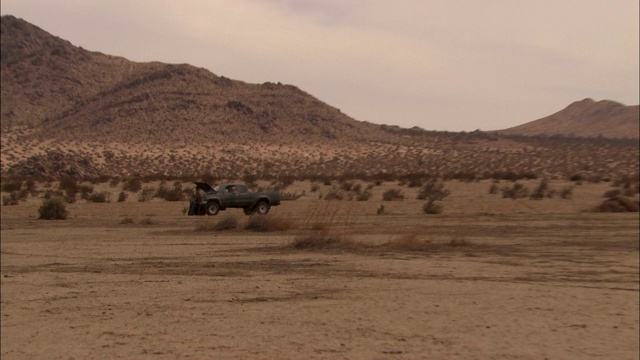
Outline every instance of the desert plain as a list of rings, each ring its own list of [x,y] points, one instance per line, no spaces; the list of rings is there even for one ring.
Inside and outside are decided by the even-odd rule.
[[[1,359],[578,359],[639,359],[639,213],[601,213],[592,211],[612,185],[606,182],[575,185],[565,180],[550,183],[555,187],[573,186],[572,198],[510,199],[489,192],[491,181],[445,182],[451,194],[442,201],[443,213],[426,215],[411,188],[401,188],[406,196],[403,201],[382,201],[381,193],[397,184],[384,183],[374,187],[370,201],[321,200],[324,185],[312,192],[310,182],[295,182],[289,190],[306,195],[272,208],[266,217],[289,226],[259,232],[245,228],[251,218],[238,209],[229,209],[214,217],[184,216],[185,202],[154,200],[93,203],[80,200],[68,205],[67,220],[38,220],[42,198],[29,198],[13,206],[1,207]],[[324,246],[297,246],[303,239],[334,238]],[[233,218],[237,227],[214,231],[216,224]]]

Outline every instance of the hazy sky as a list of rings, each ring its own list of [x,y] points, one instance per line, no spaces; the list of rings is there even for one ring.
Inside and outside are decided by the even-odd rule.
[[[251,83],[278,82],[294,85],[358,120],[409,127],[418,126],[428,130],[470,131],[508,128],[549,115],[585,98],[614,100],[629,105],[639,104],[639,0],[126,0],[1,0],[1,13],[14,15],[83,48],[142,62],[186,63],[205,68],[218,75]]]

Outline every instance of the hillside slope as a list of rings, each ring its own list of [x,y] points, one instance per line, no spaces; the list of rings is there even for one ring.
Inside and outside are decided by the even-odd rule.
[[[640,119],[639,106],[626,106],[616,102],[605,100],[596,102],[591,99],[586,99],[572,103],[563,110],[543,118],[521,125],[500,131],[500,133],[509,135],[544,136],[564,136],[593,138],[597,137],[614,138],[625,138],[636,139],[640,137]]]
[[[579,174],[585,177],[608,178],[638,174],[638,142],[626,140],[526,137],[481,132],[459,133],[425,131],[419,128],[407,129],[358,121],[294,86],[277,83],[252,84],[230,79],[187,64],[138,63],[96,52],[89,52],[15,17],[4,15],[1,19],[1,133],[0,171],[2,177],[22,177],[53,179],[66,175],[91,178],[140,176],[202,178],[206,174],[228,179],[245,177],[276,178],[287,177],[306,178],[347,177],[397,179],[409,177],[451,177],[460,178],[532,176],[555,178]]]

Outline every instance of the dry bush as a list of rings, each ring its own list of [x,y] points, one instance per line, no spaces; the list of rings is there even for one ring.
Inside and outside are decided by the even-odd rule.
[[[367,190],[367,191],[362,192],[357,194],[356,196],[356,200],[359,201],[368,201],[372,196],[372,192]]]
[[[158,223],[155,221],[150,217],[143,218],[145,219],[140,220],[140,224],[143,225],[155,225]]]
[[[253,215],[249,219],[245,227],[245,229],[253,231],[262,232],[268,232],[285,231],[290,229],[294,227],[295,222],[291,219],[268,216]]]
[[[134,222],[133,218],[129,217],[130,216],[125,216],[120,222],[120,224],[133,224]]]
[[[404,200],[404,195],[403,193],[400,189],[392,188],[384,192],[382,196],[384,201],[399,201]]]
[[[503,198],[509,198],[514,199],[525,198],[529,195],[529,191],[527,187],[525,185],[515,182],[511,188],[507,186],[506,186],[501,189]]]
[[[380,245],[381,248],[389,250],[402,251],[431,252],[451,250],[453,248],[474,246],[473,244],[463,238],[457,236],[452,238],[448,242],[442,243],[435,243],[425,239],[421,239],[419,233],[415,232],[407,234],[401,236],[384,244]]]
[[[419,234],[415,233],[409,233],[401,236],[395,239],[381,245],[382,248],[390,250],[417,251],[426,251],[433,246],[428,240],[424,240],[419,238]]]
[[[425,203],[423,206],[423,211],[427,214],[441,214],[443,211],[443,207],[440,203],[430,202],[432,201]]]
[[[560,193],[560,197],[567,200],[572,198],[573,192],[573,187],[569,186],[567,186],[562,189]]]
[[[151,186],[145,186],[142,190],[138,196],[138,202],[145,202],[150,200],[155,196],[156,192],[155,188]]]
[[[618,197],[608,199],[599,205],[595,210],[598,212],[639,212],[639,205],[638,201],[628,198],[620,196],[616,196]]]
[[[109,202],[109,201],[111,194],[108,192],[101,192],[97,193],[92,193],[87,199],[88,201],[96,203],[104,203]]]
[[[58,196],[54,196],[46,200],[43,200],[43,204],[38,210],[40,219],[53,220],[59,219],[60,220],[64,220],[68,217],[68,212],[66,209],[66,203],[64,198]]]
[[[237,218],[233,216],[228,216],[223,218],[219,221],[215,223],[206,221],[197,224],[195,230],[199,232],[210,231],[227,231],[234,230],[238,228],[239,222]]]
[[[291,245],[294,249],[317,250],[353,250],[360,249],[364,247],[363,243],[356,242],[349,238],[332,232],[328,230],[311,230],[302,235],[296,236]]]
[[[342,200],[344,199],[344,195],[341,190],[336,189],[332,189],[324,196],[324,200]]]

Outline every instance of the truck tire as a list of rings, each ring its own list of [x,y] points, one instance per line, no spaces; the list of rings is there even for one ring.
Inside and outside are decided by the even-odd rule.
[[[205,209],[206,214],[211,216],[213,215],[217,215],[220,209],[220,207],[218,203],[216,202],[208,202]]]
[[[261,215],[265,215],[269,212],[270,208],[270,205],[265,201],[261,201],[256,204],[255,208],[254,208],[256,213]]]
[[[244,209],[243,207],[244,214],[247,215],[252,215],[254,212],[252,207],[245,207]]]

